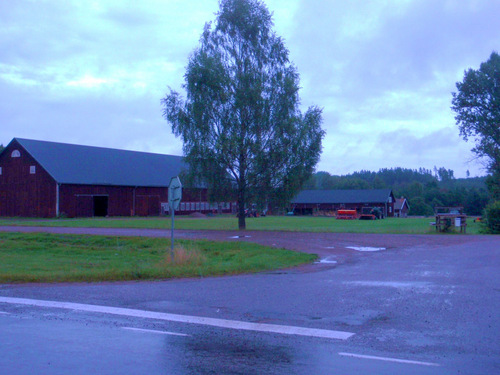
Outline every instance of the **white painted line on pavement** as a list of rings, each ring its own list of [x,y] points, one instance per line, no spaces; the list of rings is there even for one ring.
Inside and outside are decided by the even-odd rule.
[[[435,363],[417,361],[400,359],[374,356],[357,354],[351,353],[339,352],[338,355],[358,358],[367,359],[386,361],[401,363],[410,364],[429,366],[440,366],[439,364]]]
[[[0,314],[10,315],[10,313],[2,311],[0,311]]]
[[[195,316],[183,315],[132,309],[74,303],[69,302],[49,301],[19,298],[5,297],[0,297],[0,303],[5,303],[27,305],[40,307],[57,308],[80,311],[101,313],[133,317],[152,319],[211,326],[222,328],[284,334],[333,339],[345,340],[354,335],[354,333],[349,332],[291,326],[247,322]]]
[[[153,330],[136,328],[132,327],[121,327],[122,329],[140,332],[148,333],[161,334],[165,335],[182,336],[189,336],[191,335],[179,333],[166,331]]]

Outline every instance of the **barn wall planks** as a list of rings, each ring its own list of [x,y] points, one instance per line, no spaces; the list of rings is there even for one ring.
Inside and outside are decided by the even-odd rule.
[[[54,217],[56,214],[56,184],[54,180],[43,168],[39,163],[35,160],[16,142],[11,142],[0,156],[0,166],[1,170],[0,179],[0,216],[44,217]]]

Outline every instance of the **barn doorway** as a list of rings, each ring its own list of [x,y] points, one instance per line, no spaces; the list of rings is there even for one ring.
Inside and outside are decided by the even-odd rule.
[[[104,217],[108,215],[108,196],[93,196],[93,216],[102,217]]]

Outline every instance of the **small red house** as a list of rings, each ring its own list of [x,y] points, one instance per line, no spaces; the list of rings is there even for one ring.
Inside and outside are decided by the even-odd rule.
[[[171,178],[179,175],[186,167],[180,156],[166,155],[87,146],[14,138],[0,154],[0,216],[43,217],[52,217],[65,216],[69,217],[159,215],[168,210],[168,187]],[[179,214],[187,214],[194,211],[201,212],[209,212],[218,207],[207,201],[207,189],[187,187],[183,191],[183,198],[179,210]],[[222,202],[223,212],[231,212],[233,203]]]
[[[406,198],[402,197],[403,198],[396,199],[395,205],[394,210],[395,208],[395,216],[398,217],[406,218],[408,216],[409,208],[410,210],[409,204]]]

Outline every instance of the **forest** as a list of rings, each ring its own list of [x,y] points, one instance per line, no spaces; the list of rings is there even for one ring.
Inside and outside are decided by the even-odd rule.
[[[336,176],[323,171],[316,172],[304,185],[302,189],[380,189],[391,188],[396,198],[406,197],[410,206],[410,215],[433,215],[434,207],[447,206],[462,206],[467,215],[480,215],[491,199],[487,187],[487,177],[461,178],[454,178],[454,171],[441,167],[433,170],[421,168],[417,170],[402,168],[381,169],[377,172],[363,170],[348,175]]]

